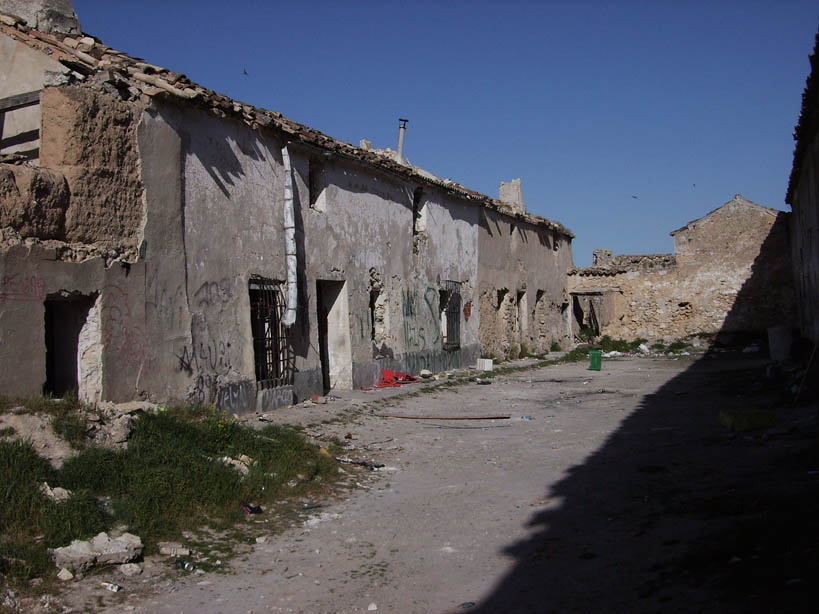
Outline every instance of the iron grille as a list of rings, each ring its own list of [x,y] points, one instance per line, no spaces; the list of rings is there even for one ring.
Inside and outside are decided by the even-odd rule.
[[[292,384],[294,368],[294,357],[289,337],[289,329],[281,324],[285,307],[280,282],[259,277],[252,277],[249,282],[249,294],[256,380],[258,389],[273,388]]]
[[[448,350],[458,349],[460,346],[460,322],[461,300],[461,286],[460,282],[452,281],[445,281],[443,290],[440,293],[440,308],[443,315],[442,321],[445,325],[442,332],[443,349]]]

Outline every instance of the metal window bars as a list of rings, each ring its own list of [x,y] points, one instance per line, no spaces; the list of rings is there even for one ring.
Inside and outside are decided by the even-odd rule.
[[[285,306],[280,282],[255,276],[249,280],[249,289],[250,309],[256,379],[258,389],[274,388],[293,384],[294,358],[289,336],[290,329],[281,324]]]

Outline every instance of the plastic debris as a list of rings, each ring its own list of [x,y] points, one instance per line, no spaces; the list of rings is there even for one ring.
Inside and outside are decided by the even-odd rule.
[[[368,605],[368,611],[376,611],[378,608],[377,604],[373,602]]]
[[[122,588],[117,584],[105,581],[100,583],[100,587],[101,586],[107,590],[113,592],[119,592]]]
[[[642,343],[638,346],[638,350],[639,350],[641,354],[645,355],[649,354],[649,347],[643,343]]]
[[[254,505],[249,504],[245,502],[241,502],[241,506],[244,512],[249,515],[261,514],[263,510],[260,506]]]
[[[529,415],[525,415],[520,417],[522,418],[520,419],[529,421],[533,420],[533,417]]]
[[[178,557],[181,556],[189,556],[191,552],[190,548],[185,547],[180,544],[172,542],[159,542],[159,551],[162,555]]]
[[[404,384],[418,381],[418,378],[415,377],[406,373],[390,371],[391,370],[382,369],[382,379],[375,387],[377,388],[398,387]]]
[[[182,570],[189,572],[193,572],[196,568],[194,564],[190,561],[182,560],[184,559],[180,559],[176,561],[176,568]]]

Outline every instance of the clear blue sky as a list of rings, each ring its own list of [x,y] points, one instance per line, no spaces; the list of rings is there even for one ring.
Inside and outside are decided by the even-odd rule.
[[[817,1],[781,0],[730,2],[669,1],[543,2],[252,1],[177,0],[128,2],[105,0],[73,0],[84,30],[113,47],[185,74],[205,86],[242,101],[273,110],[354,145],[364,138],[381,148],[397,146],[397,117],[409,117],[405,153],[412,163],[496,198],[500,180],[522,177],[525,201],[530,212],[562,222],[575,232],[574,257],[578,265],[590,265],[592,248],[610,248],[616,253],[656,253],[673,251],[668,233],[740,194],[760,204],[787,210],[784,198],[793,155],[792,129],[797,121],[819,14]]]

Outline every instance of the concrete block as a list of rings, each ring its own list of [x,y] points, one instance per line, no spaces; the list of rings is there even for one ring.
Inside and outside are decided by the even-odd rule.
[[[479,358],[477,362],[477,369],[484,371],[493,371],[493,359]]]

